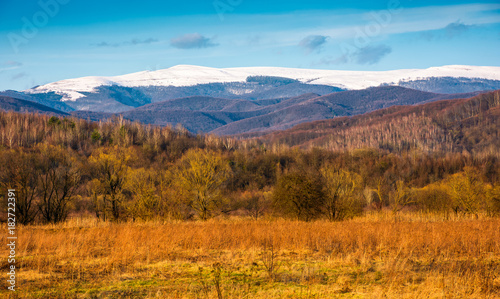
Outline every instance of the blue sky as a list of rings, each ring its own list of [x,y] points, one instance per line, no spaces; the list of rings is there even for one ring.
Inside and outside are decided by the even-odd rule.
[[[405,0],[367,1],[323,1],[316,0],[300,1],[226,0],[144,1],[50,0],[31,1],[1,0],[0,5],[0,90],[11,89],[20,90],[63,79],[96,75],[117,75],[146,70],[157,70],[180,64],[189,64],[217,67],[266,66],[351,70],[385,70],[405,68],[420,68],[456,64],[500,66],[500,1],[417,1]]]

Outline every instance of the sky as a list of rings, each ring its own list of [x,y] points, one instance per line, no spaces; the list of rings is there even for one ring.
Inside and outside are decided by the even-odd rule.
[[[0,90],[22,90],[60,80],[88,76],[113,76],[142,71],[163,69],[182,64],[223,68],[230,67],[271,66],[301,68],[372,71],[454,65],[500,66],[500,1],[359,0],[341,1],[310,0],[304,1],[282,0],[186,0],[182,1],[154,0],[131,1],[125,0],[0,0]]]

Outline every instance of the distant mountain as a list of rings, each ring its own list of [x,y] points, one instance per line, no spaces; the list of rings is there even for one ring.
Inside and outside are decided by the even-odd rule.
[[[284,97],[288,98],[302,96],[300,95],[311,93],[315,93],[320,95],[324,95],[336,92],[343,91],[344,89],[327,85],[309,84],[299,82],[296,82],[285,85],[277,86],[268,90],[264,91],[259,91],[257,90],[251,93],[242,95],[243,98],[254,100],[270,99],[275,98]]]
[[[461,94],[442,94],[426,92],[395,86],[374,87],[362,90],[338,91],[325,95],[318,93],[308,93],[288,98],[284,97],[269,99],[223,98],[203,96],[192,96],[167,100],[158,102],[146,103],[155,98],[131,88],[112,86],[99,87],[103,95],[119,98],[119,101],[99,103],[94,94],[78,102],[82,104],[93,105],[100,107],[105,105],[129,109],[120,113],[124,118],[143,123],[163,126],[180,124],[193,133],[211,133],[219,135],[236,135],[248,133],[260,135],[271,131],[284,130],[302,123],[339,117],[356,115],[395,105],[411,105],[445,99],[464,98],[474,96],[477,92]],[[34,99],[26,96],[29,100],[18,99],[14,102],[5,103],[6,107],[10,105],[8,109],[19,111],[35,111],[68,115],[64,112],[30,101]],[[70,112],[73,116],[94,121],[108,119],[118,115],[102,109],[99,111],[76,110]],[[279,77],[251,77],[248,83],[282,85],[274,88],[286,87],[291,84],[296,85],[296,81]],[[58,103],[50,99],[45,99],[49,103]],[[64,105],[69,102],[59,102]]]
[[[20,99],[4,96],[0,96],[0,109],[7,111],[23,112],[30,113],[34,113],[49,114],[65,116],[69,115],[69,114],[37,103]]]
[[[272,111],[267,114],[254,117],[230,123],[215,130],[212,133],[223,135],[233,135],[248,132],[262,132],[287,129],[301,123],[316,120],[330,119],[335,117],[342,116],[356,115],[379,109],[396,105],[411,105],[419,103],[445,99],[453,99],[473,96],[477,93],[450,95],[446,95],[424,92],[416,90],[393,86],[387,86],[383,87],[375,87],[362,90],[338,92],[323,96],[318,96]]]
[[[231,123],[241,120],[269,114],[281,109],[286,108],[319,96],[318,94],[311,93],[288,99],[272,99],[265,101],[236,100],[206,97],[190,97],[165,101],[147,105],[121,113],[126,118],[133,121],[138,121],[143,123],[159,125],[175,125],[179,123],[183,125],[188,130],[195,133],[202,132],[210,132]]]
[[[239,99],[234,99],[216,98],[204,96],[192,96],[188,97],[174,99],[143,106],[139,110],[152,110],[163,111],[178,110],[201,111],[230,111],[235,112],[255,110],[261,107],[252,101]]]
[[[191,86],[152,86],[134,87],[150,97],[152,102],[158,102],[173,99],[195,96],[201,96],[219,98],[256,100],[282,98],[287,98],[301,95],[305,93],[317,93],[322,95],[344,90],[336,87],[324,85],[318,85],[302,83],[292,79],[279,77],[259,76],[260,77],[248,76],[245,82],[235,82],[215,83],[199,84]]]
[[[71,110],[83,110],[101,112],[123,112],[146,104],[179,98],[194,96],[201,96],[219,98],[257,100],[295,97],[307,93],[314,93],[324,95],[343,90],[357,90],[386,85],[408,87],[422,91],[442,93],[455,93],[500,89],[500,67],[456,66],[448,66],[425,69],[412,69],[376,72],[320,70],[266,67],[231,68],[222,69],[181,65],[162,70],[154,71],[146,71],[114,77],[87,77],[58,81],[23,91],[25,95],[30,96],[32,100],[60,110],[55,102],[64,103]],[[47,99],[51,101],[46,103],[40,102]]]
[[[77,93],[82,96],[73,101],[69,100],[59,102],[71,107],[70,110],[79,110],[116,113],[125,111],[151,103],[182,98],[195,97],[205,97],[247,100],[264,100],[280,98],[288,98],[297,96],[307,93],[327,94],[343,90],[336,87],[301,83],[287,78],[281,78],[281,80],[262,80],[258,81],[252,80],[245,82],[216,83],[202,84],[191,86],[152,86],[126,87],[118,85],[104,85],[98,86],[92,91],[81,91]],[[25,95],[35,101],[40,101],[50,95],[56,95],[54,91],[47,93],[28,93]],[[63,97],[58,95],[60,101]],[[262,77],[265,78],[277,78],[275,77]],[[57,103],[46,103],[49,105]]]
[[[135,109],[120,113],[125,118],[134,121],[138,121],[142,123],[158,125],[163,126],[181,124],[190,131],[195,133],[202,132],[208,132],[228,123],[245,118],[245,115],[239,112],[238,109],[243,109],[254,110],[256,105],[249,101],[213,98],[207,97],[188,97],[184,98],[171,100],[146,105]]]
[[[59,81],[35,87],[21,92],[9,90],[0,93],[0,95],[27,101],[9,104],[14,108],[32,111],[35,103],[57,111],[92,120],[106,119],[120,113],[126,118],[148,124],[165,125],[181,124],[190,131],[228,135],[248,133],[261,134],[276,130],[283,130],[305,122],[360,114],[396,105],[411,105],[439,100],[470,97],[488,90],[500,89],[500,67],[462,66],[447,66],[424,69],[412,69],[376,72],[320,70],[266,67],[230,68],[222,69],[194,66],[181,65],[162,70],[141,72],[113,77],[86,77]]]
[[[413,106],[394,106],[361,115],[340,117],[334,119],[303,123],[287,130],[272,132],[259,138],[265,142],[274,142],[303,148],[320,147],[335,150],[350,150],[370,147],[390,150],[408,150],[417,149],[430,152],[471,152],[475,151],[497,153],[500,146],[500,90],[464,99],[444,100]],[[243,134],[239,136],[246,139],[253,134]]]
[[[139,107],[151,103],[151,98],[143,93],[143,92],[134,88],[115,85],[109,86],[98,86],[94,92],[81,92],[86,96],[74,102],[65,102],[76,110],[84,110],[100,112],[117,112],[132,109],[130,108]]]
[[[409,105],[436,100],[469,97],[477,93],[460,94],[454,95],[430,93],[394,86],[384,86],[362,90],[337,92],[322,96],[314,93],[310,93],[286,99],[253,100],[216,98],[197,96],[169,100],[146,105],[120,113],[127,119],[144,123],[164,126],[180,124],[190,131],[195,133],[202,132],[223,135],[232,135],[253,132],[259,133],[287,129],[298,124],[315,120],[329,119],[340,116],[359,114],[394,105]],[[73,115],[85,116],[94,119],[99,114],[93,113],[74,112]],[[105,113],[102,117],[109,118],[110,114]]]

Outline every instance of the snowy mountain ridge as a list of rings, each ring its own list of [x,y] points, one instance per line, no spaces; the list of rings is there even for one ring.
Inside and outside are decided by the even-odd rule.
[[[167,69],[152,71],[143,71],[124,75],[107,77],[95,76],[63,80],[47,84],[23,91],[32,94],[53,92],[62,96],[62,101],[75,101],[80,98],[85,97],[84,93],[95,92],[98,87],[115,85],[126,87],[171,86],[177,87],[188,86],[193,86],[201,84],[239,82],[245,82],[250,76],[267,76],[288,78],[297,80],[303,83],[332,86],[350,90],[358,90],[387,84],[396,85],[400,82],[404,82],[443,77],[496,80],[500,80],[500,67],[452,65],[425,69],[407,69],[387,71],[352,71],[305,69],[273,67],[212,68],[208,67],[185,65],[179,65]]]

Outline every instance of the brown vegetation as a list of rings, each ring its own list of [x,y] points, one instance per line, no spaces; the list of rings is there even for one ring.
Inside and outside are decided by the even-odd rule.
[[[433,221],[417,215],[395,222],[388,213],[387,220],[381,214],[344,222],[254,221],[245,220],[174,223],[109,224],[74,220],[66,224],[22,227],[20,231],[18,294],[22,297],[63,298],[75,297],[138,298],[214,298],[219,294],[224,298],[325,298],[345,296],[354,296],[374,298],[394,297],[415,298],[430,297],[477,298],[494,298],[500,296],[500,221],[496,219]],[[7,294],[4,281],[1,293]],[[5,256],[7,250],[3,247],[1,253]]]
[[[351,117],[344,117],[302,124],[288,130],[274,133],[261,137],[268,142],[276,142],[304,148],[313,147],[320,147],[336,151],[351,150],[364,147],[377,148],[398,152],[403,151],[415,150],[427,152],[464,152],[480,154],[495,153],[500,146],[499,130],[500,126],[500,90],[468,99],[439,101],[415,106],[395,106],[365,114]]]
[[[429,148],[403,148],[391,145],[385,149],[354,148],[349,151],[338,152],[317,148],[298,150],[281,143],[262,143],[257,140],[237,140],[209,135],[191,135],[182,128],[144,126],[119,118],[97,123],[78,119],[8,112],[0,114],[0,183],[3,189],[14,188],[20,191],[16,214],[20,223],[26,224],[39,222],[54,223],[63,221],[70,215],[93,215],[101,220],[123,221],[129,219],[204,219],[225,215],[284,216],[308,221],[322,218],[337,221],[358,216],[369,210],[391,209],[395,214],[408,210],[440,213],[446,217],[449,213],[474,215],[484,212],[494,215],[499,212],[500,161],[498,151],[490,152],[481,148],[490,149],[498,143],[497,131],[480,138],[473,150],[454,153],[453,148],[463,141],[457,141],[445,152],[438,150],[428,152]],[[440,112],[430,116],[432,125],[439,126],[438,120],[452,129],[459,125],[462,131],[459,135],[466,136],[466,122],[474,123],[476,129],[484,125],[485,131],[498,120],[487,117],[498,104],[499,91],[470,99],[451,102],[438,102],[422,106],[423,116],[436,107],[442,107]],[[390,130],[407,130],[404,125],[378,121],[374,118],[376,132],[402,142],[406,139]],[[434,144],[432,148],[446,149],[446,145],[434,146],[440,139],[440,135],[415,124],[415,128],[407,131],[425,135],[425,142]],[[402,116],[401,112],[387,115],[388,111],[380,111],[383,116],[396,121],[419,122],[421,118],[412,114]],[[362,141],[369,140],[353,134],[360,146],[369,144]],[[353,148],[346,138],[341,148]],[[361,130],[359,125],[341,133],[350,135],[349,130]],[[411,112],[418,107],[403,108]],[[380,131],[379,125],[390,127]]]
[[[500,158],[497,151],[490,151],[498,142],[498,120],[492,117],[499,105],[498,92],[467,100],[433,103],[434,107],[444,107],[432,116],[424,105],[422,117],[412,112],[387,114],[389,110],[378,112],[390,118],[386,123],[373,118],[374,124],[354,126],[341,134],[362,130],[355,145],[345,138],[342,147],[298,149],[278,141],[266,143],[258,140],[238,140],[207,135],[192,135],[182,128],[144,126],[117,118],[98,123],[72,118],[61,118],[34,114],[0,113],[0,190],[17,189],[16,218],[20,226],[18,256],[20,297],[84,297],[249,298],[281,298],[358,296],[363,297],[453,297],[492,298],[500,296],[500,229]],[[395,145],[367,148],[370,130],[395,141],[408,137],[394,133],[402,128],[425,137],[426,146],[404,147]],[[488,132],[470,144],[471,150],[464,150],[465,139],[481,128]],[[427,132],[423,120],[447,133]],[[445,142],[442,147],[436,145],[442,136]],[[414,124],[411,128],[403,126],[405,122]],[[3,234],[0,242],[7,242]]]

